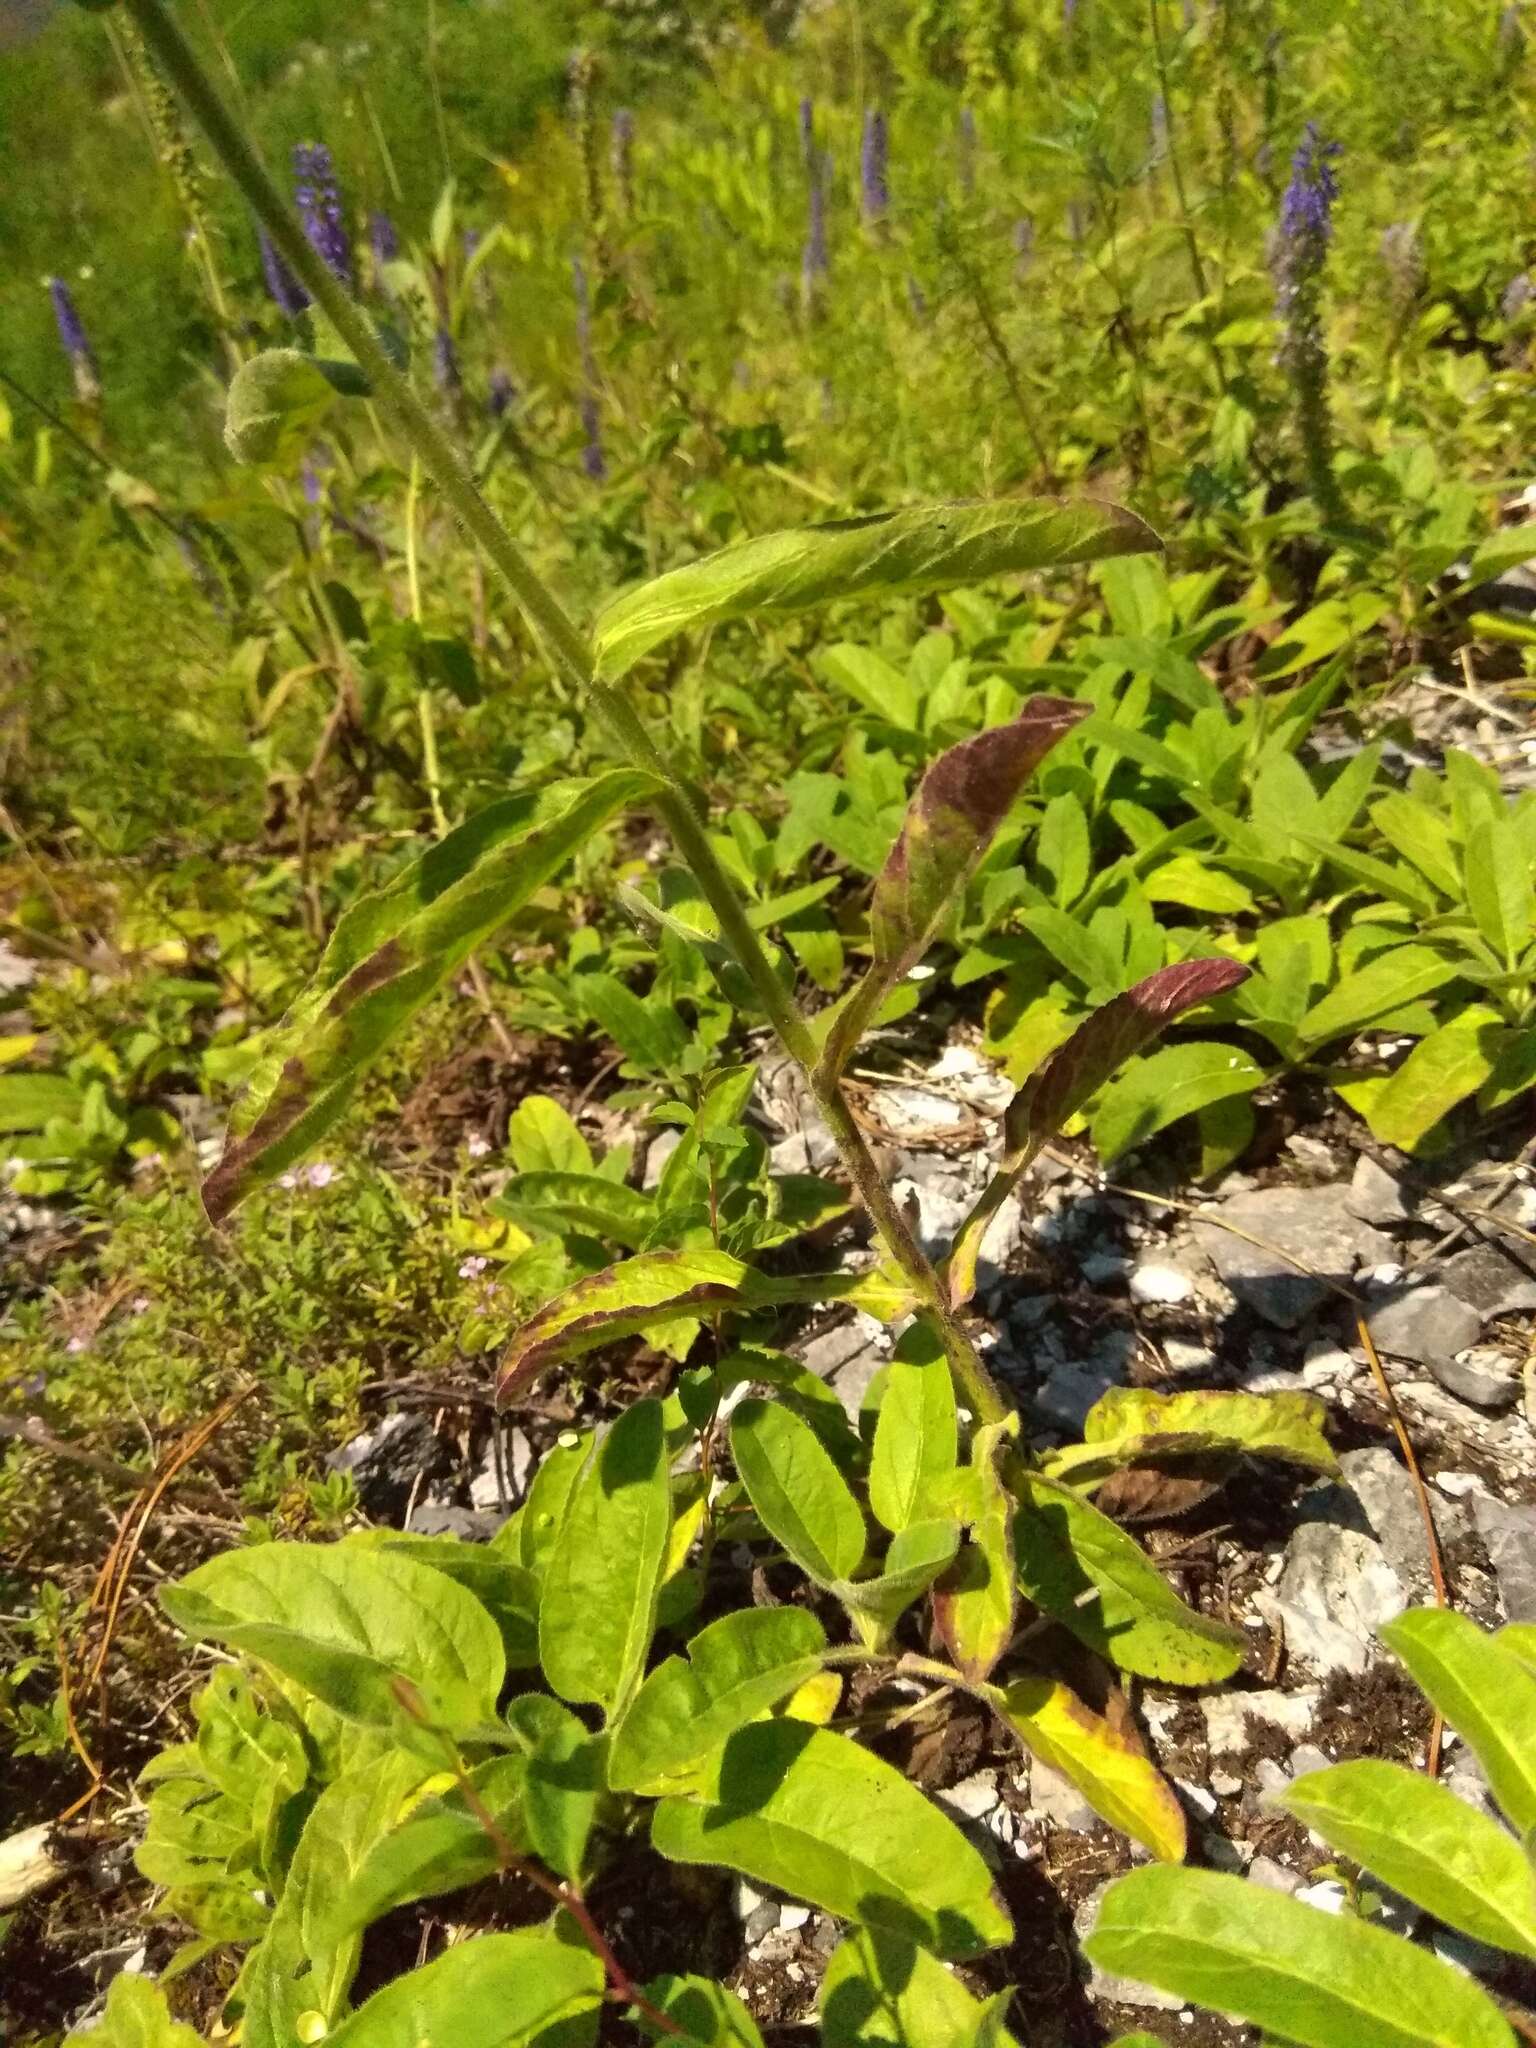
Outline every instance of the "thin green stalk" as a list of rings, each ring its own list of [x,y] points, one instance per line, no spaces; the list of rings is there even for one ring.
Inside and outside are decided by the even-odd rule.
[[[478,488],[457,449],[386,354],[366,316],[314,250],[242,130],[230,114],[162,0],[121,0],[165,72],[183,96],[230,175],[290,268],[326,315],[443,497],[491,562],[525,615],[558,676],[589,699],[630,760],[657,776],[656,807],[786,1048],[810,1078],[819,1053],[806,1020],[782,986],[688,791],[663,760],[628,697],[596,679],[588,641],[525,558]],[[957,1390],[979,1422],[995,1422],[1009,1412],[967,1334],[951,1313],[940,1279],[905,1224],[838,1086],[825,1081],[815,1092],[830,1129],[882,1239],[940,1332]]]
[[[1200,302],[1209,304],[1210,286],[1201,255],[1180,158],[1166,49],[1158,0],[1148,0],[1151,31],[1162,103],[1168,162],[1192,274]],[[1220,391],[1225,395],[1228,389],[1226,370],[1217,345],[1206,324],[1202,327]]]

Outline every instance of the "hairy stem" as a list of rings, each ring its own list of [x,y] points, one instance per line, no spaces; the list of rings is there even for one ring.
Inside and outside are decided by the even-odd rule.
[[[526,559],[481,492],[458,450],[391,361],[365,314],[312,247],[243,131],[224,104],[163,0],[121,0],[162,69],[182,95],[236,185],[290,268],[328,318],[451,509],[491,562],[527,619],[557,674],[591,702],[627,757],[659,778],[656,807],[785,1047],[808,1077],[852,1179],[885,1245],[938,1328],[958,1393],[980,1422],[998,1421],[1008,1410],[967,1334],[952,1314],[938,1275],[907,1227],[835,1081],[813,1079],[819,1052],[807,1021],[781,983],[715,850],[692,795],[664,761],[628,697],[596,680],[588,641]]]

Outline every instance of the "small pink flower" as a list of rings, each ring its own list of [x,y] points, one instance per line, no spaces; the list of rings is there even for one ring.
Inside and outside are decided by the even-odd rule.
[[[458,1268],[459,1277],[465,1279],[476,1278],[485,1271],[489,1263],[488,1257],[475,1255],[466,1258]]]
[[[311,1188],[322,1189],[328,1186],[336,1177],[338,1169],[331,1163],[322,1161],[309,1166],[305,1172],[305,1179]]]
[[[466,1149],[470,1157],[477,1159],[485,1157],[491,1152],[492,1148],[490,1141],[480,1134],[476,1133],[471,1135],[467,1141]]]
[[[147,1312],[151,1306],[150,1298],[143,1296],[139,1296],[134,1298],[130,1305],[131,1313],[135,1316],[140,1316]]]
[[[298,1186],[298,1174],[290,1170],[279,1177],[277,1184],[281,1189],[292,1190]]]
[[[65,1349],[69,1355],[77,1355],[84,1352],[87,1348],[87,1341],[82,1336],[73,1336],[68,1339]]]

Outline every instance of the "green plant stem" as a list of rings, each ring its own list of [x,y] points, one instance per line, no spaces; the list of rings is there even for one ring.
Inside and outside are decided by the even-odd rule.
[[[120,0],[287,264],[325,314],[453,511],[506,584],[559,676],[589,700],[631,761],[658,777],[657,809],[720,924],[722,937],[740,962],[781,1041],[810,1079],[819,1053],[806,1020],[782,985],[710,840],[692,794],[664,762],[628,696],[597,680],[588,642],[501,524],[452,442],[389,358],[364,313],[314,250],[239,125],[229,113],[163,0]],[[980,1423],[997,1422],[1009,1411],[968,1336],[951,1313],[938,1275],[909,1231],[836,1082],[812,1082],[817,1100],[876,1229],[939,1331],[958,1394]]]
[[[1150,27],[1163,110],[1169,168],[1193,279],[1200,302],[1208,307],[1211,294],[1209,282],[1199,246],[1179,152],[1166,46],[1163,34],[1159,0],[1148,0]],[[1221,393],[1226,396],[1229,384],[1219,348],[1209,329],[1209,312],[1202,319],[1202,331]]]

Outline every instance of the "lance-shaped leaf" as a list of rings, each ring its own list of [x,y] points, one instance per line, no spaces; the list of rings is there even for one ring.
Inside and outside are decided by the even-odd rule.
[[[563,1939],[557,1931],[521,1930],[510,1933],[481,1933],[389,1983],[324,2038],[339,2048],[587,2048],[595,2039],[604,1986],[602,1965],[588,1948]]]
[[[977,1496],[970,1537],[951,1572],[934,1597],[934,1617],[940,1635],[959,1669],[972,1681],[984,1680],[1010,1645],[1014,1631],[1015,1595],[1012,1536],[1013,1506],[997,1465],[1006,1439],[1017,1431],[1017,1418],[1010,1416],[1006,1421],[977,1430],[971,1449]]]
[[[1182,1013],[1224,993],[1249,978],[1249,968],[1228,958],[1203,958],[1174,964],[1157,971],[1097,1010],[1049,1057],[1016,1094],[1005,1115],[1003,1157],[990,1183],[957,1234],[945,1265],[952,1305],[963,1306],[974,1294],[977,1258],[988,1224],[1040,1150],[1127,1059],[1146,1048]]]
[[[765,535],[735,545],[655,579],[606,606],[596,621],[593,638],[599,678],[612,681],[629,670],[646,652],[681,631],[737,617],[791,614],[872,590],[933,590],[970,584],[999,575],[1158,549],[1162,543],[1141,520],[1118,506],[1094,502],[1005,499],[919,506]]]
[[[872,1649],[883,1649],[899,1616],[928,1590],[955,1558],[960,1539],[960,1524],[950,1519],[910,1524],[894,1538],[877,1575],[861,1580],[840,1579],[829,1582],[829,1589],[847,1609],[861,1642]]]
[[[1041,1675],[1017,1679],[993,1697],[998,1712],[1026,1748],[1070,1780],[1100,1816],[1163,1861],[1180,1862],[1187,1846],[1184,1813],[1172,1788],[1141,1749],[1131,1733],[1092,1711],[1065,1683]]]
[[[827,1640],[819,1622],[803,1608],[779,1607],[729,1613],[692,1637],[687,1658],[671,1656],[650,1673],[615,1730],[608,1751],[607,1776],[610,1789],[656,1795],[689,1790],[706,1761],[740,1728],[788,1696],[818,1671]]]
[[[481,943],[525,902],[605,820],[655,787],[655,779],[640,771],[616,770],[588,781],[573,781],[490,805],[410,864],[385,887],[360,901],[341,918],[313,981],[277,1026],[232,1118],[224,1155],[204,1186],[209,1218],[219,1223],[239,1201],[301,1157],[340,1118],[367,1066]]]
[[[726,1744],[711,1772],[705,1804],[669,1798],[657,1805],[652,1824],[652,1845],[673,1861],[724,1866],[788,1891],[844,1918],[920,1940],[942,1956],[964,1957],[998,1945],[1012,1936],[1010,1920],[995,1898],[986,1864],[953,1822],[890,1765],[842,1735],[778,1717],[743,1728]]]
[[[892,1535],[940,1510],[943,1489],[955,1470],[958,1427],[953,1387],[948,1367],[931,1324],[922,1320],[902,1336],[897,1355],[887,1370],[870,1459],[868,1495],[873,1514]],[[920,1345],[922,1358],[910,1355]]]
[[[1083,1440],[1048,1454],[1042,1463],[1048,1476],[1088,1490],[1111,1473],[1146,1459],[1163,1465],[1220,1454],[1267,1456],[1321,1473],[1337,1472],[1337,1459],[1323,1432],[1327,1409],[1317,1396],[1303,1393],[1252,1394],[1218,1391],[1195,1391],[1166,1394],[1142,1388],[1113,1388],[1100,1399],[1086,1417]]]
[[[1536,1676],[1499,1637],[1486,1633],[1467,1617],[1448,1610],[1425,1608],[1404,1613],[1380,1631],[1382,1639],[1407,1667],[1412,1677],[1475,1756],[1504,1815],[1523,1836],[1536,1828],[1536,1749],[1530,1734],[1536,1727]]]
[[[818,1583],[827,1587],[853,1576],[864,1559],[867,1534],[860,1506],[815,1431],[800,1416],[781,1404],[750,1398],[739,1405],[731,1419],[731,1454],[759,1519],[783,1550]]]
[[[746,1313],[797,1303],[852,1301],[887,1321],[913,1306],[910,1291],[878,1267],[865,1273],[837,1272],[766,1277],[731,1255],[707,1249],[643,1253],[574,1284],[556,1297],[520,1328],[502,1355],[496,1395],[502,1405],[526,1390],[542,1371],[605,1344],[681,1316],[731,1309]]]
[[[1214,1872],[1144,1869],[1117,1880],[1106,1893],[1084,1951],[1098,1967],[1232,2014],[1299,2048],[1513,2048],[1515,2035],[1489,1997],[1468,1977],[1423,1949],[1356,1917],[1336,1917],[1237,1877]]]
[[[1230,1676],[1242,1662],[1243,1636],[1185,1604],[1134,1539],[1084,1499],[1038,1474],[1025,1474],[1016,1481],[1021,1507],[1014,1526],[1016,1568],[1023,1593],[1120,1669],[1175,1684],[1212,1684]]]

